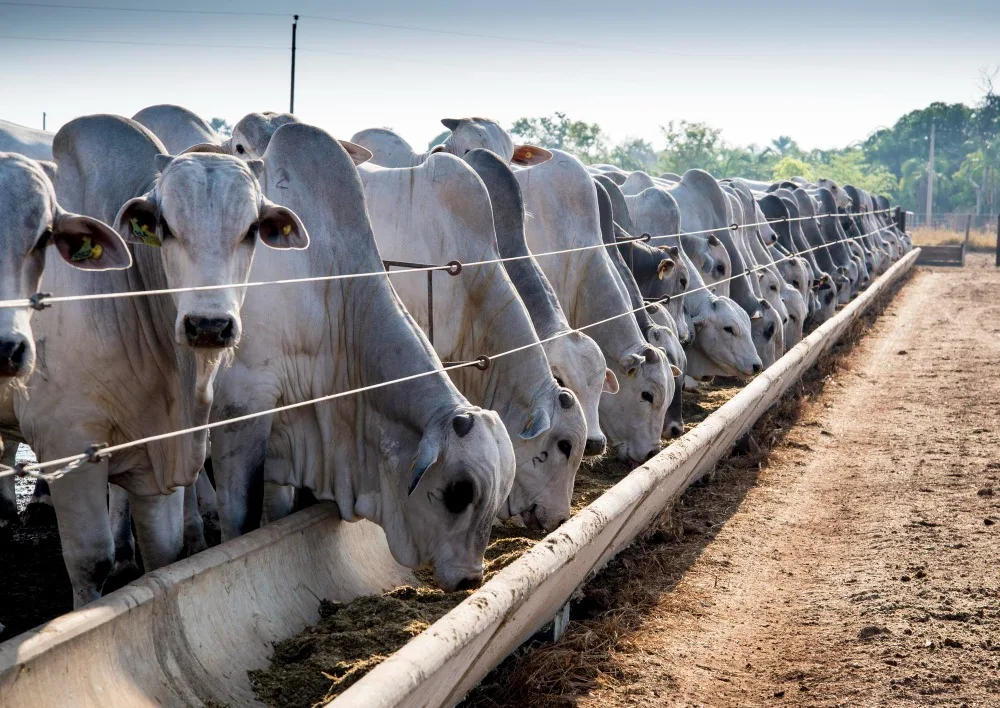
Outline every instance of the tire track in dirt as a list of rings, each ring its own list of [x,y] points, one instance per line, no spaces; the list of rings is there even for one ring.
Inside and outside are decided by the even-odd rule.
[[[789,432],[738,509],[670,591],[665,593],[615,658],[626,681],[600,683],[574,703],[585,706],[632,705],[1000,705],[1000,535],[995,521],[1000,521],[1000,417],[997,403],[1000,398],[1000,274],[982,257],[972,257],[966,270],[920,269],[816,399],[805,403],[799,424]]]

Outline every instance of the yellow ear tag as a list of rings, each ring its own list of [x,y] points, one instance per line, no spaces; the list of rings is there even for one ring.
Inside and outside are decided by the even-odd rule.
[[[524,159],[530,159],[532,156],[532,152],[530,151],[525,151],[524,155]]]
[[[282,227],[282,234],[287,237],[291,232],[292,228],[290,224],[287,224]]]
[[[140,225],[137,218],[130,219],[133,235],[138,238],[147,245],[155,247],[161,247],[161,240],[144,224]]]
[[[99,244],[94,247],[91,237],[85,236],[82,240],[80,245],[77,249],[71,256],[71,260],[75,262],[83,261],[93,258],[99,258],[103,248]]]

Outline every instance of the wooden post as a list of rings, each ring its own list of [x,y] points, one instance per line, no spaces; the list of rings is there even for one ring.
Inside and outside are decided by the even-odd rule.
[[[964,268],[966,251],[967,251],[970,234],[972,215],[971,213],[967,215],[965,232],[965,236],[962,248],[961,257],[961,266]]]
[[[998,215],[997,228],[997,235],[996,258],[996,266],[1000,268],[1000,215]]]

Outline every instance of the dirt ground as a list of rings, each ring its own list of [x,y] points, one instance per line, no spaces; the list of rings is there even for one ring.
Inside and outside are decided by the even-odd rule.
[[[818,375],[789,420],[775,418],[768,434],[776,443],[765,459],[724,465],[714,480],[691,488],[675,511],[672,526],[621,555],[573,607],[574,621],[561,643],[522,651],[496,670],[470,698],[468,705],[689,706],[815,706],[1000,705],[1000,382],[994,366],[1000,358],[1000,275],[989,256],[971,254],[964,270],[920,268],[869,332],[824,380]]]

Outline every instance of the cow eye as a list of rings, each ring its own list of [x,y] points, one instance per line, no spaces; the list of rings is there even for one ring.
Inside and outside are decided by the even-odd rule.
[[[53,233],[51,227],[45,229],[34,246],[34,250],[38,251],[42,251],[49,245],[50,245]]]
[[[653,396],[651,392],[645,391],[641,395],[642,400],[647,402],[651,404],[653,403]]]
[[[796,280],[794,280],[792,281],[793,287],[795,287],[797,290],[800,286],[800,281]]]
[[[735,336],[737,334],[732,326],[724,326],[724,331],[730,334]]]
[[[568,458],[572,455],[572,444],[567,440],[560,440],[557,445],[558,449]]]
[[[236,149],[237,153],[241,155],[245,153],[245,149],[243,145],[241,144],[237,144]]]
[[[474,492],[474,487],[471,481],[467,479],[462,479],[449,484],[445,489],[443,495],[443,500],[446,507],[451,513],[458,514],[465,510],[473,502]]]
[[[686,289],[688,283],[687,279],[682,278],[680,281],[680,285],[682,289]]]
[[[778,289],[777,286],[773,285],[770,288],[771,291],[776,292],[777,292]]]
[[[244,239],[247,241],[254,241],[257,235],[258,231],[258,223],[254,222],[248,229],[245,235]]]
[[[725,273],[725,267],[723,264],[719,264],[716,268],[716,270],[720,275],[724,275]]]

